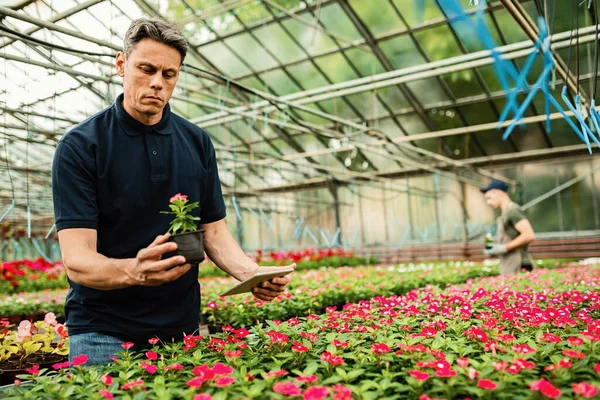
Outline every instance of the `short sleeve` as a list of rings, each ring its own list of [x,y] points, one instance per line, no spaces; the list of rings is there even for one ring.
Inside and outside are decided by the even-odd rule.
[[[98,215],[96,185],[96,175],[92,166],[87,163],[80,153],[74,150],[73,146],[62,139],[57,146],[53,161],[52,172],[52,185],[55,219],[57,231],[70,228],[80,228],[97,229],[98,223]]]
[[[510,209],[509,217],[508,219],[512,226],[514,226],[522,220],[527,218],[521,208],[516,206]]]
[[[226,208],[222,193],[221,185],[218,173],[218,169],[215,151],[213,146],[209,139],[208,144],[208,160],[209,160],[207,172],[207,190],[205,194],[200,215],[201,220],[198,222],[201,224],[205,224],[215,222],[225,218],[226,216]]]

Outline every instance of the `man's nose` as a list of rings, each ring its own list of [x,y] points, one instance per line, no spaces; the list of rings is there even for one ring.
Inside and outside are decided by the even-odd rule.
[[[162,90],[164,82],[162,75],[159,71],[158,73],[154,74],[151,81],[150,85],[152,89],[157,90]]]

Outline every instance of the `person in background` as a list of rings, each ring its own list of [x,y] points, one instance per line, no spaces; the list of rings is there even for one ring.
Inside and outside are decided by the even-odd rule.
[[[535,240],[535,234],[531,224],[524,214],[520,207],[511,200],[507,192],[509,188],[508,184],[500,180],[492,179],[492,181],[485,187],[480,190],[484,193],[487,204],[495,209],[499,209],[501,214],[497,219],[497,231],[496,242],[492,244],[491,248],[484,250],[485,256],[498,256],[500,259],[500,274],[505,275],[515,274],[524,269],[528,271],[533,271],[533,260],[528,252],[528,245]]]

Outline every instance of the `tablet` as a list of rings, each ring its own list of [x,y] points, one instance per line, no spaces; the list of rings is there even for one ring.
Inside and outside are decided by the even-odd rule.
[[[294,271],[294,268],[276,268],[272,271],[262,271],[258,272],[253,276],[246,280],[241,282],[235,286],[220,295],[221,296],[227,296],[251,292],[253,288],[257,286],[264,281],[268,281],[269,280],[276,277],[281,277],[286,275]]]

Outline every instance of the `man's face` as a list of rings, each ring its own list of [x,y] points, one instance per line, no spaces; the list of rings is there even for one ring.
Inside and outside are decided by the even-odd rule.
[[[491,207],[496,209],[501,207],[501,202],[504,192],[501,191],[496,189],[488,190],[485,194],[485,199],[488,205]]]
[[[117,55],[116,65],[118,74],[123,78],[124,95],[127,103],[135,113],[134,117],[150,118],[157,115],[161,115],[163,109],[170,99],[178,79],[181,61],[181,55],[175,48],[153,40],[145,38],[133,46],[129,56],[121,52]]]

